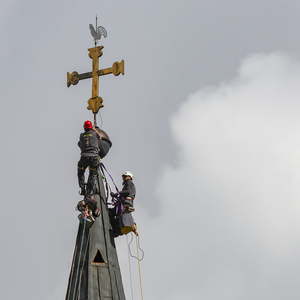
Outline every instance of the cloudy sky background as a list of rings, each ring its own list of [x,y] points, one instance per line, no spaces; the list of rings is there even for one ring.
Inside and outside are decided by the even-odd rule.
[[[296,1],[145,1],[0,1],[1,59],[1,127],[2,144],[0,160],[3,207],[0,220],[1,235],[0,276],[2,299],[55,300],[64,298],[77,228],[74,206],[79,199],[77,192],[76,163],[80,154],[75,145],[84,120],[90,118],[85,104],[90,95],[91,83],[87,80],[68,90],[65,85],[66,71],[88,72],[92,66],[86,52],[92,43],[87,26],[98,12],[101,23],[107,28],[109,37],[104,43],[104,54],[101,64],[105,67],[122,58],[126,60],[126,77],[105,77],[101,84],[101,93],[106,105],[102,115],[104,129],[108,131],[113,141],[113,148],[105,162],[116,177],[124,168],[135,172],[138,191],[136,216],[141,232],[141,240],[146,256],[142,265],[145,299],[273,299],[299,299],[300,241],[299,205],[300,125],[299,117],[300,109],[300,40],[298,36],[300,3]],[[125,285],[128,294],[126,238],[119,238],[118,244]]]

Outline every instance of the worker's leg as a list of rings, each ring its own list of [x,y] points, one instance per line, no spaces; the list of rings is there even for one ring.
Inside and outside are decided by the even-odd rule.
[[[96,185],[98,173],[98,169],[100,164],[100,160],[99,157],[91,157],[89,163],[89,175],[87,188],[89,194],[94,194],[97,192],[96,189]]]
[[[124,203],[124,207],[126,212],[131,212],[135,211],[135,210],[133,206],[133,198],[130,197],[126,197]]]
[[[84,174],[87,167],[87,163],[86,158],[82,157],[81,158],[78,163],[78,179],[79,185],[81,189],[81,194],[83,195],[85,192],[85,178]]]

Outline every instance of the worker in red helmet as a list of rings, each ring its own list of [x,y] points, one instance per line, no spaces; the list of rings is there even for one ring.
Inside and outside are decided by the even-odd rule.
[[[81,150],[81,157],[78,163],[78,177],[79,185],[81,189],[80,194],[83,195],[88,194],[92,194],[96,193],[96,186],[97,174],[100,162],[100,158],[103,158],[108,152],[112,144],[108,136],[104,131],[99,128],[94,128],[91,121],[88,120],[84,122],[84,132],[80,134],[78,145]],[[88,166],[89,168],[89,175],[87,184],[85,187],[85,178],[84,173]]]

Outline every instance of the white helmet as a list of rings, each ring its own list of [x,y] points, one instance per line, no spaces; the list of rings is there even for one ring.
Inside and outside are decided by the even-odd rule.
[[[126,171],[122,173],[122,176],[130,176],[133,180],[133,175],[130,171]]]

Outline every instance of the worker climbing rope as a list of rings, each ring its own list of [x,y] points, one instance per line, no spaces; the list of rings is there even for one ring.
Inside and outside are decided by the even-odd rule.
[[[123,187],[121,191],[116,193],[111,193],[112,201],[114,207],[111,214],[113,218],[113,223],[118,227],[119,225],[119,233],[117,230],[117,235],[126,234],[130,232],[134,232],[137,236],[138,234],[136,224],[132,216],[132,212],[135,210],[133,205],[136,193],[136,189],[133,180],[133,175],[130,171],[122,172]]]
[[[92,122],[88,120],[84,122],[84,132],[80,134],[78,145],[81,150],[81,157],[78,163],[78,178],[79,186],[81,190],[80,193],[81,195],[90,194],[96,194],[96,186],[97,174],[100,163],[100,159],[106,156],[110,149],[112,144],[108,135],[104,131],[97,127],[93,127]],[[89,175],[87,184],[85,184],[85,171],[89,166]]]
[[[133,182],[133,174],[129,171],[125,171],[122,175],[123,183],[123,187],[120,193],[120,195],[124,203],[126,213],[127,212],[132,212],[134,211],[133,202],[134,198],[135,200],[136,190],[135,185]]]

